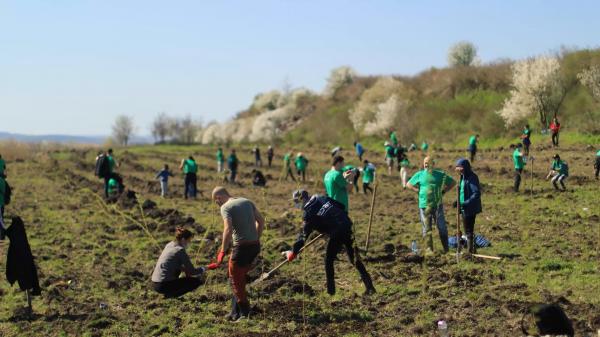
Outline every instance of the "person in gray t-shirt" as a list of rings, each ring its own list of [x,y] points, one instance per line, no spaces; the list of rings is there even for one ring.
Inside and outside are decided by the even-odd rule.
[[[224,225],[222,245],[217,257],[217,262],[209,265],[207,269],[216,269],[222,262],[231,245],[232,250],[229,262],[229,277],[231,281],[232,289],[234,295],[232,301],[232,310],[228,318],[232,320],[249,317],[250,307],[246,290],[246,275],[251,268],[254,260],[260,252],[260,244],[259,240],[264,227],[264,219],[260,212],[250,200],[244,198],[232,197],[224,187],[216,187],[212,194],[213,200],[220,206]]]
[[[201,281],[199,277],[204,273],[205,268],[201,267],[195,269],[185,249],[191,241],[192,237],[192,233],[188,230],[177,226],[176,231],[175,240],[168,243],[163,250],[157,262],[152,275],[152,281],[154,285],[154,289],[166,297],[178,297],[199,287]],[[182,271],[185,273],[186,277],[178,278]]]

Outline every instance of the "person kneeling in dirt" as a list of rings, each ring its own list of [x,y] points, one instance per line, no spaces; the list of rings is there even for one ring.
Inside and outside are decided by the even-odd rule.
[[[167,244],[163,250],[157,262],[152,275],[152,279],[154,290],[168,298],[178,297],[196,289],[200,286],[201,282],[200,278],[206,269],[201,267],[195,269],[185,249],[191,241],[193,234],[188,230],[181,227],[177,227],[175,233],[175,240]],[[185,273],[185,277],[179,278],[181,271]]]
[[[557,183],[558,182],[560,183],[563,191],[566,191],[566,188],[564,184],[564,180],[568,177],[568,165],[565,161],[561,160],[559,155],[557,154],[553,156],[553,161],[551,165],[551,169],[546,179],[550,179],[551,176],[552,178],[551,180],[555,190],[559,190]]]
[[[472,171],[470,163],[467,159],[461,158],[456,162],[456,171],[460,173],[460,191],[458,203],[459,203],[463,219],[463,226],[467,239],[468,252],[472,254],[476,253],[476,246],[474,240],[474,230],[476,215],[482,211],[481,198],[481,190],[478,176]]]
[[[206,268],[215,270],[222,262],[231,245],[232,251],[228,265],[228,271],[233,293],[231,313],[225,318],[231,321],[250,317],[250,304],[247,297],[246,286],[246,275],[252,268],[252,263],[260,252],[260,237],[263,231],[265,221],[262,215],[251,200],[239,197],[232,197],[224,187],[218,186],[212,191],[212,198],[220,207],[224,225],[222,245],[217,257],[216,263],[212,263]]]
[[[311,198],[306,190],[296,190],[292,195],[295,206],[303,210],[303,228],[291,251],[283,252],[289,262],[294,260],[304,245],[306,240],[314,230],[329,236],[329,240],[326,248],[325,267],[327,282],[327,292],[331,295],[335,294],[334,263],[338,254],[343,247],[345,249],[351,264],[357,269],[366,288],[365,294],[370,294],[375,293],[375,289],[373,285],[372,280],[361,260],[358,250],[355,245],[352,229],[353,224],[346,211],[344,205],[326,196],[313,195]]]
[[[262,172],[259,170],[253,169],[252,172],[253,180],[252,182],[254,186],[262,187],[266,186],[266,179]]]

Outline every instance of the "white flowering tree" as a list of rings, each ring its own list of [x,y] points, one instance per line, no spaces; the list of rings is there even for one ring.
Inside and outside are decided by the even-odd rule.
[[[556,117],[564,99],[567,91],[562,82],[560,74],[560,65],[559,61],[556,57],[542,56],[517,62],[512,67],[512,84],[513,88],[510,92],[510,96],[505,102],[503,107],[498,113],[505,121],[506,125],[510,126],[518,120],[529,116],[532,114],[538,114],[543,128],[547,127],[550,116]]]
[[[116,142],[121,145],[127,146],[134,132],[135,128],[133,118],[129,116],[123,115],[119,115],[115,120],[114,124],[112,126],[112,131],[113,137]]]
[[[334,95],[339,89],[349,84],[353,81],[356,76],[356,72],[352,68],[348,66],[342,66],[332,70],[328,79],[327,80],[327,84],[324,93],[325,96],[330,97]]]
[[[600,102],[600,65],[594,65],[580,72],[577,76],[577,78],[581,84],[588,88],[591,92],[593,97]]]
[[[467,41],[461,41],[451,46],[449,50],[447,57],[449,65],[453,67],[460,66],[468,66],[472,65],[476,62],[477,56],[477,50],[476,46],[472,43]]]

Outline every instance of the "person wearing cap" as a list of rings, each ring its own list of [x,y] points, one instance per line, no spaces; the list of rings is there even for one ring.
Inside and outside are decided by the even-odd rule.
[[[521,143],[517,144],[515,149],[513,153],[513,160],[515,171],[514,185],[513,188],[514,192],[518,192],[519,190],[520,185],[521,181],[521,175],[525,166],[525,162],[523,158],[523,154],[521,150],[523,145]]]
[[[464,158],[460,158],[456,164],[456,170],[460,175],[460,186],[458,202],[463,219],[463,229],[467,237],[467,252],[472,254],[476,252],[476,248],[474,240],[474,229],[476,217],[482,211],[481,196],[481,190],[478,176],[473,172],[469,161]]]
[[[444,252],[448,252],[448,233],[446,225],[442,200],[443,194],[452,189],[456,184],[454,179],[443,171],[434,168],[434,161],[429,155],[423,159],[423,169],[415,173],[408,182],[406,187],[418,193],[419,199],[419,211],[422,224],[422,234],[426,241],[427,249],[426,254],[433,254],[433,246],[432,225],[435,220]]]
[[[221,248],[217,256],[216,262],[206,266],[211,270],[218,268],[231,247],[231,254],[228,265],[228,273],[233,292],[231,313],[226,318],[230,320],[236,320],[250,317],[250,305],[246,290],[246,280],[247,274],[252,268],[252,263],[260,252],[260,240],[264,227],[265,222],[264,218],[253,202],[245,198],[231,196],[224,187],[216,186],[212,193],[212,198],[217,205],[219,205],[224,225]]]
[[[388,167],[388,173],[391,177],[393,168],[394,163],[394,159],[396,155],[395,150],[395,149],[387,140],[385,143],[384,141],[385,157],[385,161]]]
[[[357,269],[366,288],[365,295],[372,294],[376,292],[371,278],[360,258],[359,252],[354,242],[353,225],[351,220],[345,210],[344,205],[329,197],[316,195],[310,196],[308,192],[304,190],[298,190],[293,193],[292,197],[296,208],[302,209],[303,213],[303,226],[302,230],[293,246],[292,250],[282,252],[286,257],[288,261],[293,261],[297,256],[312,232],[316,231],[329,237],[326,250],[325,265],[327,292],[331,295],[335,294],[334,262],[338,253],[344,248],[351,264]]]
[[[304,156],[302,152],[298,152],[294,162],[297,171],[297,175],[302,178],[302,182],[305,182],[306,173],[306,169],[308,164],[308,159]]]
[[[344,209],[347,213],[349,209],[349,202],[348,193],[353,189],[354,171],[352,170],[343,171],[344,165],[344,157],[340,156],[335,156],[332,161],[332,165],[331,170],[326,173],[324,177],[324,184],[327,196],[340,203],[344,206]]]
[[[563,191],[566,191],[566,188],[564,184],[564,180],[568,177],[568,164],[560,158],[559,154],[555,154],[553,157],[553,160],[551,164],[551,168],[549,173],[546,179],[551,179],[553,185],[555,190],[559,190],[557,183],[558,182],[560,183]]]

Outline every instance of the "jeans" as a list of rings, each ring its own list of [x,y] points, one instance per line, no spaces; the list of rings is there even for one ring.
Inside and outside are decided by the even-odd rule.
[[[474,235],[474,229],[476,217],[476,215],[470,215],[468,216],[463,214],[463,225],[465,234],[469,237]]]
[[[166,197],[166,196],[168,192],[168,181],[162,180],[160,181],[161,193],[161,197]]]
[[[521,181],[521,176],[523,169],[515,169],[515,174],[513,190],[516,192],[520,191],[519,190],[520,185]]]
[[[235,181],[237,174],[237,169],[230,169],[230,173],[229,182],[231,183],[235,183]]]
[[[563,189],[564,190],[566,190],[566,188],[564,184],[564,180],[565,180],[567,176],[563,174],[558,173],[554,175],[554,176],[551,180],[554,187],[557,191],[559,189],[557,183],[558,181]]]
[[[184,294],[194,290],[198,288],[201,283],[200,279],[193,277],[183,277],[171,281],[159,282],[154,282],[154,290],[168,298],[178,297]]]
[[[420,207],[420,217],[422,224],[422,234],[424,238],[427,235],[432,232],[432,228],[429,226],[435,222],[438,229],[440,240],[445,251],[449,250],[448,249],[448,232],[447,228],[444,213],[443,206],[444,205],[440,204],[433,210],[429,216],[431,221],[427,221],[425,211],[426,209]]]

